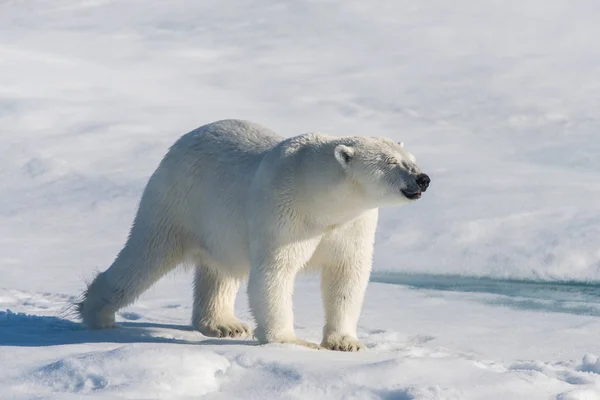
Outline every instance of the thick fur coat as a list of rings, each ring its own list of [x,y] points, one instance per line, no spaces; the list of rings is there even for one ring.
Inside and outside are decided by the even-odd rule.
[[[192,326],[206,336],[236,337],[250,334],[250,328],[234,316],[234,301],[240,285],[247,279],[249,302],[256,325],[254,336],[262,343],[294,343],[314,347],[320,346],[296,338],[293,327],[292,295],[295,278],[299,271],[308,268],[321,270],[322,293],[326,319],[321,346],[337,350],[354,351],[363,348],[357,339],[356,328],[371,268],[375,233],[379,206],[407,203],[418,199],[429,184],[429,178],[416,166],[414,157],[399,144],[383,138],[339,137],[310,133],[286,139],[259,125],[239,120],[224,120],[203,126],[181,137],[170,149],[150,179],[145,189],[127,242],[111,266],[93,280],[79,305],[79,312],[85,324],[94,329],[115,327],[115,312],[131,303],[155,282],[179,264],[192,263],[195,267]]]

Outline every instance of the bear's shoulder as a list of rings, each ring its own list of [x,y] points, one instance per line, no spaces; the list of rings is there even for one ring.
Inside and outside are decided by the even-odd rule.
[[[300,152],[304,149],[313,149],[320,148],[331,142],[334,138],[329,135],[319,132],[310,132],[291,137],[283,141],[282,141],[280,146],[282,154],[287,156],[295,154]]]

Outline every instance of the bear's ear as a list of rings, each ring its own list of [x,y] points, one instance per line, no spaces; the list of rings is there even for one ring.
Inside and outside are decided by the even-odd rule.
[[[355,151],[354,148],[344,145],[339,145],[335,147],[334,153],[336,158],[340,164],[344,167],[352,160]]]
[[[401,141],[397,143],[401,146],[399,147],[404,147],[404,143]]]

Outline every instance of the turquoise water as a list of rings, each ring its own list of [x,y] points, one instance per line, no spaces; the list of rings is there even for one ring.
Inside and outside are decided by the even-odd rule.
[[[483,295],[473,297],[474,300],[493,305],[504,306],[518,309],[576,314],[583,315],[600,316],[600,282],[546,281],[503,279],[449,275],[412,274],[393,272],[374,272],[371,277],[372,282],[400,285],[419,290],[427,290],[461,292],[479,294]]]

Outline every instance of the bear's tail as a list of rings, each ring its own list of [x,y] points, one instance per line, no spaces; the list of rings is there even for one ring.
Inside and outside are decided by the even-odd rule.
[[[90,286],[90,282],[86,281],[86,289],[78,296],[70,299],[68,304],[58,313],[61,318],[72,318],[82,320],[83,318],[83,312],[84,302],[88,295],[88,290]]]

